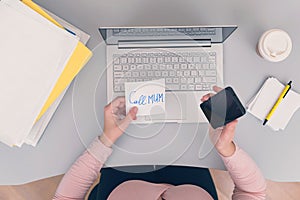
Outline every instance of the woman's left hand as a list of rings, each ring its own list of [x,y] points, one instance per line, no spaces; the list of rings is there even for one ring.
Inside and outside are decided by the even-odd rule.
[[[137,107],[132,107],[126,116],[126,113],[125,98],[123,97],[118,97],[115,99],[109,104],[104,108],[104,133],[100,136],[100,140],[107,146],[109,147],[120,137],[131,122],[131,121],[136,119],[136,115],[138,110]]]

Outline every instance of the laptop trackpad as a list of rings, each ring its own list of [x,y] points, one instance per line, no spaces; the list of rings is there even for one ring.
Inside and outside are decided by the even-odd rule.
[[[186,94],[175,93],[167,92],[166,95],[166,100],[165,104],[166,112],[165,114],[157,115],[153,115],[149,116],[150,117],[145,119],[149,120],[182,120],[186,119],[186,111],[187,105],[186,101],[187,97]]]

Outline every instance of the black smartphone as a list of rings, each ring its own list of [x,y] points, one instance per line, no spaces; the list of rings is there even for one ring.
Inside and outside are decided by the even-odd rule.
[[[209,122],[214,129],[221,127],[242,116],[246,113],[246,111],[233,89],[230,87],[226,87],[226,88],[222,90],[215,95],[211,97],[206,101],[200,104],[200,107],[204,113]]]

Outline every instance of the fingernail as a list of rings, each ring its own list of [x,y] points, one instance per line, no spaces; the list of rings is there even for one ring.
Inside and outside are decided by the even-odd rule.
[[[132,111],[136,113],[138,110],[138,108],[137,107],[133,107],[132,110]]]

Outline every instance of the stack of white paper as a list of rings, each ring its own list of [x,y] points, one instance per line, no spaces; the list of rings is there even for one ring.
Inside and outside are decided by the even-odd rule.
[[[279,82],[276,78],[270,77],[265,82],[261,89],[259,91],[252,99],[248,105],[248,112],[249,112],[259,119],[263,121],[269,112],[272,108],[285,87],[285,85]],[[292,90],[290,90],[286,96],[279,105],[270,119],[267,123],[267,125],[276,131],[285,129],[285,128],[293,115],[297,110],[300,106],[300,95]]]
[[[1,27],[0,38],[0,53],[1,57],[0,64],[0,89],[1,93],[0,106],[0,141],[11,146],[15,145],[20,146],[31,131],[36,119],[64,68],[78,43],[78,39],[62,29],[56,26],[30,9],[19,1],[11,0],[0,0],[0,23]]]
[[[51,119],[59,105],[63,98],[68,88],[68,86],[65,90],[56,100],[49,108],[39,120],[35,123],[28,136],[25,138],[24,143],[28,144],[29,145],[36,146],[45,130],[47,127]],[[89,35],[81,30],[65,21],[52,13],[45,9],[44,10],[59,23],[64,27],[68,28],[70,30],[75,33],[79,38],[82,43],[85,44],[87,43],[90,37]]]

